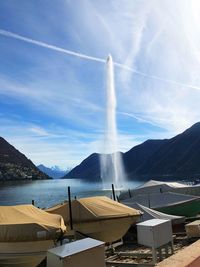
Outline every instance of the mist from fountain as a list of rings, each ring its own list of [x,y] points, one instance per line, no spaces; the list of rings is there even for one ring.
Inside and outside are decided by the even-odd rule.
[[[101,153],[100,163],[101,167],[101,177],[104,187],[110,186],[112,182],[116,188],[120,188],[123,184],[123,181],[126,180],[125,175],[122,159],[122,155],[119,151],[116,118],[116,109],[117,105],[115,89],[114,78],[114,70],[113,61],[111,55],[109,55],[106,62],[106,102],[107,100],[106,107],[106,121],[104,141],[104,148],[103,153]]]

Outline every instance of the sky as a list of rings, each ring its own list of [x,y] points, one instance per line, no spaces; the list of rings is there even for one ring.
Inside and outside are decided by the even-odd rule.
[[[105,85],[106,73],[105,62],[108,55],[112,55],[115,66],[115,85],[117,101],[117,122],[120,151],[124,152],[148,139],[160,139],[173,137],[200,120],[200,14],[200,0],[55,0],[0,0],[0,135],[22,152],[37,165],[43,164],[49,167],[57,165],[64,169],[74,167],[93,152],[102,152],[102,145],[105,128],[105,116],[106,98]]]

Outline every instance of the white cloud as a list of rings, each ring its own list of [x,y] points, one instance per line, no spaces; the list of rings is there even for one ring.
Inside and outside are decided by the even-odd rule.
[[[40,78],[36,78],[33,83],[26,82],[24,83],[11,80],[6,77],[0,76],[0,95],[11,97],[24,104],[28,104],[29,108],[50,115],[53,117],[61,118],[72,121],[77,124],[96,128],[98,126],[95,122],[90,119],[90,114],[96,114],[97,116],[102,113],[102,107],[97,103],[91,101],[93,100],[88,100],[84,97],[84,93],[83,86],[79,85],[78,81],[76,79],[74,86],[67,92],[64,84],[51,84],[51,81],[46,81]],[[61,86],[59,90],[57,90],[57,86]],[[82,92],[78,90],[80,87],[82,88]]]
[[[6,139],[10,143],[15,146],[16,149],[23,153],[29,158],[37,165],[42,163],[48,166],[52,166],[57,165],[63,168],[73,167],[79,164],[81,160],[82,160],[94,152],[99,152],[100,142],[96,140],[101,140],[99,133],[88,133],[67,129],[57,126],[42,127],[36,124],[20,121],[4,119],[1,119],[0,135]]]
[[[49,136],[49,134],[46,130],[41,127],[37,126],[31,126],[28,130],[33,133],[39,136],[44,136],[42,137]]]
[[[19,119],[10,114],[7,118],[12,118],[12,125],[2,121],[1,134],[10,140],[34,161],[40,160],[49,165],[66,165],[79,162],[86,156],[95,151],[100,151],[100,140],[102,136],[105,104],[104,85],[104,65],[97,62],[104,62],[109,53],[113,54],[114,61],[134,69],[136,73],[116,67],[115,72],[118,106],[118,116],[123,115],[127,118],[126,132],[119,123],[121,151],[124,151],[148,137],[170,137],[184,129],[200,119],[199,103],[200,99],[200,78],[199,74],[200,64],[200,19],[199,15],[200,7],[199,1],[191,0],[189,4],[187,0],[178,0],[174,1],[164,0],[142,0],[138,1],[126,0],[101,1],[78,1],[79,8],[75,7],[74,1],[66,1],[61,16],[57,17],[51,5],[49,10],[40,11],[45,13],[45,18],[42,22],[31,4],[27,10],[34,10],[25,14],[23,25],[17,20],[18,29],[10,29],[11,33],[0,30],[0,33],[15,38],[11,39],[1,36],[6,44],[3,51],[2,43],[2,58],[5,50],[8,56],[12,51],[12,57],[5,60],[5,72],[1,71],[0,82],[0,95],[35,113],[35,124],[27,119],[19,124]],[[144,125],[145,131],[133,135],[138,125]],[[48,116],[49,127],[40,123],[40,119],[45,121]],[[96,61],[81,60],[79,56],[86,59],[91,59]],[[23,59],[28,67],[22,67]],[[162,129],[156,133],[156,128]],[[14,131],[16,137],[11,136]],[[14,66],[14,57],[17,62]],[[16,73],[7,70],[13,69]],[[17,37],[12,32],[18,33]]]
[[[138,28],[138,36],[143,35],[140,38],[140,47],[138,53],[129,56],[130,64],[135,64],[136,73],[128,77],[123,73],[124,80],[118,80],[118,88],[123,88],[123,90],[118,89],[119,95],[119,111],[131,114],[140,114],[140,118],[151,124],[156,125],[173,133],[178,133],[199,120],[200,114],[198,106],[200,98],[199,85],[200,87],[199,70],[199,61],[200,57],[198,47],[200,33],[199,18],[200,5],[198,1],[192,1],[190,6],[187,1],[175,1],[173,4],[169,1],[154,1],[152,10],[144,16],[144,28]],[[138,71],[142,75],[137,75]]]

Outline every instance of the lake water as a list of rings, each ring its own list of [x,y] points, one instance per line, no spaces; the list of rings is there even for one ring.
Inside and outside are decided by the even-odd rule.
[[[8,182],[0,183],[0,205],[7,205],[28,204],[33,200],[35,201],[35,205],[41,207],[41,208],[48,207],[61,202],[68,199],[68,186],[70,186],[72,200],[75,196],[78,198],[83,197],[103,195],[106,196],[111,197],[112,194],[111,185],[107,185],[107,189],[103,189],[102,183],[88,183],[82,180],[74,179],[58,179],[56,180],[49,180],[27,181],[22,181]],[[134,188],[141,184],[141,182],[133,181],[135,182],[127,182],[123,183],[123,188],[116,190],[116,195],[120,193],[120,191],[129,189],[130,188]]]

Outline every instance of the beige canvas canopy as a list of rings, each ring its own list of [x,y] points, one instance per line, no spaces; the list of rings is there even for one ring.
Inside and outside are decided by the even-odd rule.
[[[59,215],[50,214],[31,205],[19,205],[15,206],[0,206],[0,242],[16,242],[41,240],[56,239],[60,234],[66,230],[66,226],[64,224],[63,218]]]
[[[110,219],[128,217],[136,217],[141,215],[141,211],[134,209],[112,200],[107,197],[101,196],[97,196],[99,197],[94,197],[82,198],[77,200],[73,200],[71,204],[72,206],[72,214],[73,222],[83,222]],[[51,213],[55,213],[60,215],[64,218],[65,222],[69,222],[69,207],[67,202],[64,203],[45,210]]]
[[[112,242],[117,240],[121,238],[127,231],[132,224],[138,222],[139,219],[142,213],[138,210],[131,208],[112,200],[106,197],[98,196],[100,197],[94,197],[84,198],[77,200],[72,200],[72,209],[73,229],[78,232],[96,239],[101,240],[105,242]],[[69,206],[67,202],[64,203],[51,208],[47,209],[48,212],[62,215],[64,219],[66,224],[69,224]]]

